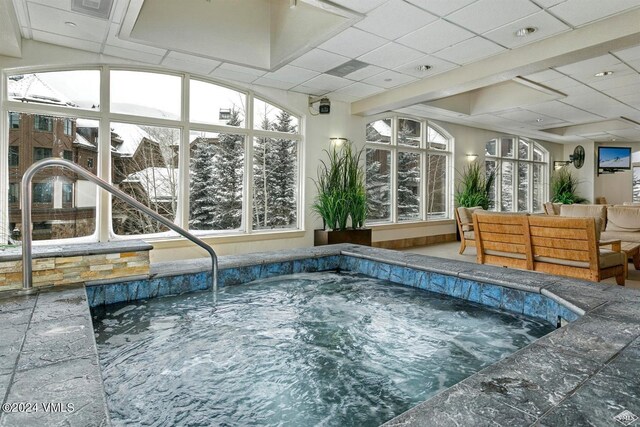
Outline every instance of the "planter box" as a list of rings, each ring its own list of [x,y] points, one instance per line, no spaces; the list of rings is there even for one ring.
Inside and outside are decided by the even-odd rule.
[[[314,245],[317,246],[333,244],[346,243],[361,244],[359,245],[371,246],[371,228],[365,228],[363,229],[352,229],[340,231],[335,230],[331,231],[327,230],[319,230],[321,229],[314,230]]]

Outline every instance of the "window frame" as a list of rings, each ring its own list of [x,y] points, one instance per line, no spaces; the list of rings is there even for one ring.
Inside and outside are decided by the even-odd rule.
[[[31,67],[27,69],[4,69],[2,74],[5,84],[10,76],[21,74],[89,70],[98,70],[100,74],[100,103],[98,108],[86,110],[62,105],[25,103],[8,99],[8,93],[4,91],[1,108],[2,115],[11,112],[51,117],[51,132],[55,132],[54,120],[79,118],[99,121],[98,148],[95,159],[96,174],[107,182],[111,182],[111,146],[105,135],[109,135],[111,122],[122,122],[143,125],[176,127],[181,129],[182,136],[179,146],[179,197],[175,223],[188,230],[189,218],[189,135],[191,130],[210,132],[223,132],[243,135],[245,139],[243,205],[242,227],[238,230],[228,231],[191,231],[195,234],[214,237],[221,236],[250,235],[298,232],[305,230],[305,167],[304,163],[306,124],[304,111],[290,106],[284,106],[257,92],[204,76],[187,72],[172,71],[150,66],[100,65],[79,66],[70,67]],[[295,191],[297,223],[293,228],[268,230],[253,230],[252,225],[252,193],[249,183],[253,181],[252,165],[253,153],[253,138],[260,136],[293,140],[297,143],[297,167]],[[117,70],[146,72],[177,76],[181,79],[180,119],[159,118],[112,112],[109,100],[110,88],[110,73]],[[191,79],[223,87],[246,94],[246,108],[243,127],[209,124],[189,121],[189,83]],[[142,236],[150,240],[181,239],[176,233],[170,232],[129,236],[116,235],[112,228],[111,196],[104,198],[96,196],[96,228],[93,235],[59,240],[63,242],[84,242],[134,239]],[[256,98],[286,111],[297,120],[297,133],[285,133],[266,130],[253,129],[253,105]],[[7,212],[8,205],[0,200],[0,212]],[[0,191],[7,191],[8,183],[0,182]],[[8,131],[0,135],[0,141],[6,141]],[[57,240],[47,240],[48,245]]]
[[[550,170],[549,167],[549,151],[538,142],[532,139],[513,135],[500,135],[486,142],[485,147],[485,167],[487,162],[491,161],[495,162],[494,200],[494,206],[490,210],[501,212],[526,212],[535,213],[542,212],[544,200],[548,200],[549,189],[548,187]],[[542,190],[542,202],[539,210],[534,210],[533,204],[535,191],[532,184],[528,184],[526,198],[528,210],[519,210],[518,203],[520,194],[520,177],[518,172],[520,164],[528,164],[528,181],[533,184],[534,169],[536,164],[542,166],[542,175],[543,179],[540,185]],[[502,210],[502,191],[499,189],[504,189],[503,182],[503,175],[502,166],[504,162],[508,162],[513,163],[512,182],[511,188],[512,204],[511,210]],[[513,156],[503,156],[502,149],[503,145],[501,140],[510,138],[513,142]],[[527,154],[527,158],[520,158],[519,153],[519,147],[521,142],[528,143]],[[495,155],[487,153],[487,145],[495,140]],[[534,152],[537,147],[542,152],[542,160],[534,160]]]
[[[405,114],[381,114],[374,116],[368,117],[365,126],[365,134],[367,125],[380,120],[391,119],[391,136],[389,142],[378,142],[365,140],[365,149],[382,150],[387,150],[391,152],[390,171],[391,177],[390,200],[391,208],[390,220],[367,220],[372,225],[399,224],[406,224],[426,222],[432,222],[452,219],[452,212],[453,200],[451,195],[453,186],[453,161],[455,138],[441,126],[428,119]],[[399,152],[415,153],[420,155],[420,191],[419,214],[417,219],[400,220],[397,202],[398,186]],[[446,195],[445,206],[446,211],[440,217],[426,211],[430,200],[427,187],[429,170],[427,162],[430,155],[444,155],[446,159],[445,170],[446,174],[444,191]],[[402,119],[420,122],[420,140],[418,146],[403,145],[398,143],[398,130],[399,124]],[[428,133],[429,127],[444,137],[447,142],[446,150],[431,148]]]

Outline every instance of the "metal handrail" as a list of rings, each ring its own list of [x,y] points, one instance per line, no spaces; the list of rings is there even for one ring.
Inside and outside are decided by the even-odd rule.
[[[23,290],[30,290],[33,284],[32,275],[32,243],[31,222],[32,200],[32,180],[35,174],[41,169],[52,166],[58,166],[70,169],[76,173],[99,186],[133,207],[141,211],[206,250],[212,258],[212,290],[217,291],[217,282],[218,262],[216,253],[208,244],[165,218],[112,185],[70,161],[59,158],[49,158],[38,161],[28,168],[22,179],[22,195],[21,199],[22,209],[22,232],[23,236],[22,247],[23,279]]]

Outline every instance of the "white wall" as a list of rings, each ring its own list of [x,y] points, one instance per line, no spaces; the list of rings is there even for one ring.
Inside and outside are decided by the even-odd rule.
[[[313,229],[321,226],[321,222],[309,209],[317,192],[311,178],[315,177],[319,160],[325,156],[322,150],[330,148],[330,137],[343,137],[351,139],[358,147],[364,145],[366,118],[351,115],[349,104],[336,101],[331,102],[331,114],[314,116],[308,114],[308,96],[298,93],[226,82],[237,87],[247,87],[276,103],[305,117],[303,124],[305,136],[301,154],[304,160],[301,164],[303,180],[302,195],[306,205],[304,210],[303,231],[296,231],[247,235],[204,238],[207,242],[212,244],[219,254],[236,254],[260,251],[313,246]],[[0,57],[0,69],[41,66],[52,67],[71,67],[75,65],[126,64],[141,65],[132,61],[25,40],[23,44],[23,59]],[[479,155],[478,161],[484,162],[484,148],[487,141],[503,134],[449,123],[434,121],[454,137],[454,171],[461,171],[467,163],[465,153],[475,153]],[[389,225],[374,228],[373,240],[378,241],[455,233],[455,224],[453,219],[428,223]],[[152,253],[152,261],[183,259],[206,256],[202,251],[181,239],[165,239],[152,242],[156,248]],[[550,152],[550,162],[566,158],[561,145],[540,141]],[[101,215],[106,215],[106,204],[101,209]],[[459,176],[454,172],[456,183]]]

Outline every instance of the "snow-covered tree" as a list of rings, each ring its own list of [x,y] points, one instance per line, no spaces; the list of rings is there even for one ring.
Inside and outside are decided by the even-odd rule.
[[[419,217],[420,201],[420,155],[416,153],[404,152],[398,152],[398,189],[397,193],[398,203],[397,202],[399,219],[411,219]],[[401,127],[398,133],[398,144],[410,144],[412,129],[404,123]]]
[[[213,171],[213,160],[215,153],[215,147],[212,141],[208,138],[202,137],[193,141],[194,147],[192,152],[190,170],[190,228],[196,230],[209,230],[214,219],[211,207],[213,204],[212,189],[211,187]]]
[[[367,195],[368,213],[368,217],[373,220],[390,219],[390,152],[386,150],[366,149],[366,175],[365,182]]]

